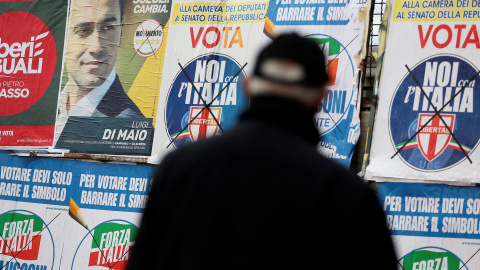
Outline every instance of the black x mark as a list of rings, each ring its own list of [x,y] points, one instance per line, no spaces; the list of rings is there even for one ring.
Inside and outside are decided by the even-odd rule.
[[[110,265],[105,255],[101,246],[99,245],[91,231],[87,228],[86,228],[91,236],[98,247],[100,251],[101,254],[105,260],[109,269],[112,269],[113,266],[110,266]]]
[[[457,91],[455,95],[438,110],[424,90],[421,85],[407,65],[405,65],[408,71],[414,80],[421,90],[423,94],[429,102],[431,107],[435,109],[435,114],[419,129],[415,133],[414,135],[401,146],[391,158],[392,159],[414,138],[416,137],[419,132],[420,132],[437,116],[439,117],[460,148],[468,160],[472,165],[472,161],[450,128],[446,123],[440,114],[441,111],[458,95],[464,90],[466,86],[470,84],[480,73],[479,71],[466,83],[464,85],[459,91]]]
[[[175,137],[168,145],[167,148],[175,141],[176,141],[182,132],[186,130],[195,119],[206,109],[208,109],[212,115],[219,126],[221,128],[220,124],[218,122],[213,114],[210,109],[211,104],[218,98],[221,94],[239,74],[245,67],[248,63],[245,63],[242,67],[231,79],[213,99],[207,104],[206,104],[205,100],[202,99],[205,105],[190,121]],[[198,95],[201,96],[198,92],[191,80],[188,76],[185,70],[182,67],[182,71],[187,75],[187,77],[195,90],[196,90]]]
[[[1,270],[7,266],[8,264],[9,263],[14,259],[18,262],[16,258],[16,256],[17,256],[38,236],[56,219],[61,213],[59,213],[47,224],[46,224],[44,228],[37,234],[25,245],[24,246],[15,256],[12,251],[12,259],[11,259],[1,268],[0,269]],[[10,252],[11,250],[9,246]],[[2,238],[3,240],[3,235]]]
[[[330,62],[326,61],[329,63],[325,66],[326,70],[330,64],[348,47],[359,35],[357,35],[344,47],[342,49]],[[323,103],[324,102],[320,103],[321,106],[328,115],[333,122],[335,126],[339,131],[342,135],[343,134],[341,130],[338,126],[338,125],[333,118],[330,113],[325,107]]]
[[[13,255],[14,254],[10,246],[10,245],[7,244],[7,240],[0,234],[0,235],[2,239],[2,240],[8,248],[9,252],[12,254],[13,258],[11,259],[15,259],[16,262],[19,263],[16,257],[17,256],[18,256],[19,253],[17,253],[17,255]],[[24,247],[28,246],[28,244],[24,246]],[[10,259],[9,263],[11,261]],[[3,269],[3,268],[4,267],[0,268]]]
[[[153,48],[149,41],[150,36],[148,36],[144,43],[143,42],[137,50],[135,50],[136,52],[132,57],[130,61],[130,63],[137,54],[138,50],[140,50],[143,46],[144,45],[148,42],[150,46],[152,49],[153,54],[156,60],[156,53]],[[153,31],[157,30],[158,28],[162,26],[162,24],[159,24]],[[142,26],[142,30],[144,30],[143,28]],[[164,23],[163,25],[165,25]]]
[[[215,121],[217,125],[218,125],[222,132],[224,132],[224,131],[217,119],[213,113],[210,107],[210,104],[206,104],[208,103],[206,101],[198,90],[193,82],[183,67],[179,62],[178,64],[182,71],[186,76],[188,80],[192,86],[196,93],[200,98],[203,103],[208,110],[211,115]],[[223,89],[222,90],[223,92]],[[202,110],[203,112],[203,109]]]

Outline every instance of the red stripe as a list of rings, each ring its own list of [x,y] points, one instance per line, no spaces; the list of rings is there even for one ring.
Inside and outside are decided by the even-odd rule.
[[[0,251],[0,254],[2,254],[14,257],[18,259],[27,260],[37,260],[39,252],[41,239],[41,235],[36,236],[36,234],[30,238],[29,235],[18,236],[16,240],[16,247],[12,245],[14,243],[10,239],[7,246],[7,240],[4,240],[3,246],[3,250]],[[29,243],[30,239],[33,242]],[[27,246],[24,245],[28,244]]]
[[[205,139],[207,134],[207,130],[208,124],[203,124],[203,123],[199,125],[199,131],[198,140]],[[204,109],[201,114],[200,120],[201,119],[208,119],[209,115],[209,111],[208,109]]]
[[[460,151],[462,151],[461,148],[455,145],[449,145],[446,147]],[[463,148],[468,155],[470,152],[470,150]]]
[[[184,138],[189,137],[189,133],[184,133],[180,135],[178,135],[177,139],[176,137],[177,140],[180,139]],[[173,137],[174,139],[176,138],[174,137]]]
[[[438,134],[430,134],[430,138],[426,155],[428,160],[432,160],[436,157],[435,153],[438,136]],[[437,114],[432,120],[431,122],[431,126],[435,127],[439,127],[440,125],[440,118]]]
[[[114,270],[122,270],[127,268],[128,260],[130,257],[133,250],[131,246],[127,246],[123,245],[124,246],[120,246],[103,249],[103,255],[98,251],[94,251],[90,253],[89,261],[88,266],[100,266],[110,268]],[[105,261],[105,257],[109,260],[111,259],[112,261]],[[124,258],[121,256],[125,254]],[[113,252],[114,254],[110,254]],[[100,255],[100,260],[99,258]]]

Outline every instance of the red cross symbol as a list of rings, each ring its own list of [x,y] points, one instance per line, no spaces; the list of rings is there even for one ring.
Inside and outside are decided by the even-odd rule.
[[[452,135],[449,131],[447,127],[443,123],[439,115],[428,113],[420,113],[418,123],[417,130],[419,130],[417,137],[419,146],[422,153],[428,161],[431,161],[440,155],[447,147],[451,139]],[[450,129],[453,131],[455,115],[451,114],[441,114],[441,116]],[[423,129],[421,128],[431,119],[432,119]]]

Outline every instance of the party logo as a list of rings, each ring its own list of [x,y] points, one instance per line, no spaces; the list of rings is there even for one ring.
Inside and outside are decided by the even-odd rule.
[[[409,270],[434,269],[442,270],[457,269],[463,269],[467,270],[469,269],[466,264],[462,261],[454,254],[442,248],[432,247],[422,248],[413,251],[409,253],[401,259],[400,259],[399,263],[402,269]]]
[[[236,123],[238,116],[248,105],[248,101],[241,84],[246,77],[242,66],[227,55],[213,53],[203,55],[196,58],[184,65],[180,64],[180,69],[170,88],[165,108],[165,119],[167,131],[174,146],[176,147],[210,137],[222,134]]]
[[[408,67],[406,75],[397,87],[391,103],[389,115],[389,128],[391,138],[396,154],[393,158],[400,158],[411,167],[419,170],[432,171],[446,169],[456,165],[465,160],[471,161],[470,154],[476,146],[480,138],[480,121],[476,113],[480,105],[479,87],[480,81],[477,68],[465,59],[451,55],[436,55],[422,61],[413,67]]]
[[[149,19],[142,22],[137,28],[134,34],[133,41],[133,45],[136,52],[139,56],[144,57],[149,57],[153,55],[158,51],[161,46],[163,42],[163,29],[159,22],[153,19]]]
[[[16,210],[0,215],[0,231],[1,235],[0,242],[0,269],[34,269],[45,270],[53,268],[54,254],[54,250],[53,239],[49,230],[43,220],[36,215],[28,211]]]
[[[72,265],[72,269],[84,269],[87,264],[89,269],[104,269],[121,270],[126,269],[133,250],[134,240],[136,236],[138,228],[134,225],[126,221],[118,220],[112,220],[103,223],[97,226],[93,229],[93,233],[87,233],[82,240],[75,253]]]
[[[25,111],[38,101],[43,95],[49,86],[54,74],[56,66],[57,52],[55,42],[51,32],[44,22],[34,15],[23,11],[12,11],[0,15],[0,24],[2,27],[0,34],[0,116],[4,116],[13,115]]]
[[[203,110],[203,107],[190,107],[190,125],[189,130],[190,138],[195,141],[215,136],[218,130],[219,126],[220,119],[221,115],[221,108],[213,108],[209,110]]]
[[[315,124],[319,129],[322,136],[339,129],[340,123],[347,118],[351,103],[353,99],[355,91],[354,86],[354,76],[355,76],[353,63],[350,56],[344,46],[338,41],[332,37],[321,34],[315,34],[306,36],[316,42],[322,50],[327,59],[326,63],[317,63],[320,65],[325,65],[328,74],[329,80],[326,84],[326,93],[323,102],[314,117]]]

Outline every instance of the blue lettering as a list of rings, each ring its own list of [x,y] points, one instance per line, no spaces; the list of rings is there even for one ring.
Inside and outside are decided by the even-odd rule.
[[[47,268],[47,266],[46,265],[42,265],[30,264],[24,263],[20,265],[20,263],[14,262],[5,262],[1,260],[0,261],[0,269],[5,270],[46,270]]]
[[[345,103],[346,99],[347,91],[343,90],[328,90],[325,98],[324,99],[323,109],[325,113],[338,113],[343,114],[345,111]]]
[[[319,127],[323,127],[321,126],[328,127],[330,126],[330,119],[328,118],[315,118],[314,121],[316,126]]]

